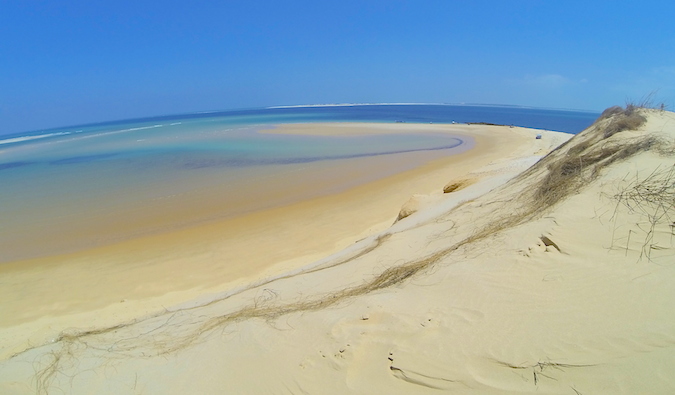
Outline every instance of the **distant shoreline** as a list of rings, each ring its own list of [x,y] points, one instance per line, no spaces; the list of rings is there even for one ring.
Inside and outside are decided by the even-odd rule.
[[[366,106],[426,106],[430,105],[437,106],[454,106],[477,107],[511,108],[525,109],[546,110],[577,112],[582,112],[599,115],[601,111],[594,110],[561,108],[551,107],[541,107],[521,105],[495,104],[467,103],[429,103],[407,102],[402,102],[398,103],[394,102],[384,102],[380,103],[337,103],[315,104],[282,105],[262,107],[268,109],[299,108],[326,107],[343,107]]]
[[[128,123],[143,122],[151,123],[186,119],[194,119],[243,114],[260,114],[272,111],[293,111],[350,108],[371,108],[384,107],[391,111],[391,109],[398,106],[404,109],[408,107],[419,109],[421,107],[428,106],[446,110],[454,108],[461,109],[496,109],[517,111],[521,110],[534,111],[549,111],[565,113],[574,113],[588,115],[588,125],[601,113],[597,111],[574,109],[550,108],[492,104],[472,104],[460,103],[456,104],[440,103],[349,103],[345,104],[322,104],[273,106],[257,108],[249,108],[218,110],[175,114],[162,114],[105,121],[96,121],[56,127],[44,128],[21,132],[10,132],[0,134],[0,139],[4,139],[29,135],[68,131],[72,129],[79,129],[110,125],[120,125]],[[538,127],[543,129],[563,131],[573,133],[581,131],[586,126],[573,130],[560,130],[549,126]],[[430,119],[436,123],[451,123],[453,120],[451,116],[448,120]],[[425,123],[429,121],[417,121],[403,117],[399,117],[409,123],[420,122]],[[517,126],[533,128],[538,126],[532,124],[522,123]],[[365,119],[344,119],[343,122],[363,121]],[[378,122],[376,118],[365,121]],[[480,121],[482,119],[478,118],[467,121]],[[389,121],[393,122],[397,117],[394,117]],[[466,121],[457,120],[458,124]],[[270,123],[279,123],[278,120]]]

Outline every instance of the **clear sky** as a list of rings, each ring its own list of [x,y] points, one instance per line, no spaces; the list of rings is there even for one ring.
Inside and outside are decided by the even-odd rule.
[[[655,92],[657,99],[675,108],[675,1],[562,1],[534,0],[487,1],[447,0],[438,1],[356,0],[271,1],[263,0],[178,1],[0,0],[0,134],[127,118],[194,112],[297,104],[383,102],[479,103],[598,110]]]

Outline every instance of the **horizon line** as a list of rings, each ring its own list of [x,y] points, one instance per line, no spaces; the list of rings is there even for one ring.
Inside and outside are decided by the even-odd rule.
[[[51,127],[24,131],[20,132],[0,133],[3,139],[22,136],[27,134],[38,133],[44,133],[56,130],[68,128],[74,128],[113,123],[121,123],[142,120],[150,120],[158,118],[168,118],[194,115],[226,113],[228,112],[273,109],[309,108],[332,107],[381,106],[392,106],[396,105],[405,106],[419,106],[423,105],[448,106],[487,107],[498,107],[564,111],[592,113],[600,114],[600,111],[562,108],[542,107],[518,105],[479,103],[468,103],[464,102],[456,103],[394,102],[388,103],[322,103],[316,104],[284,105],[257,107],[233,108],[227,109],[168,114],[116,119],[103,121],[98,121],[86,123]]]
[[[311,104],[289,105],[281,105],[261,107],[265,109],[302,108],[325,107],[338,107],[361,106],[375,106],[380,105],[384,106],[391,105],[426,105],[449,106],[460,106],[483,107],[497,107],[520,108],[548,110],[569,111],[595,113],[601,113],[601,111],[583,109],[552,107],[542,107],[522,105],[499,104],[485,103],[471,103],[461,102],[457,103],[423,102],[375,102],[373,103],[366,102],[362,103],[333,103]]]

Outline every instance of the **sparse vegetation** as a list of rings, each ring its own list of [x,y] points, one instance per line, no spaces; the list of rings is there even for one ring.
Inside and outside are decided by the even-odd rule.
[[[597,177],[603,169],[619,161],[624,160],[640,152],[649,150],[659,145],[658,139],[651,137],[644,137],[617,144],[607,144],[584,154],[568,155],[547,165],[547,173],[537,186],[534,197],[537,201],[536,205],[543,208],[552,206]]]
[[[640,259],[645,258],[651,260],[652,250],[662,248],[654,241],[655,232],[658,225],[664,225],[669,226],[671,236],[675,235],[675,165],[669,168],[659,168],[643,179],[637,177],[626,185],[613,197],[616,202],[616,206],[613,217],[617,217],[620,206],[627,208],[629,213],[636,213],[647,220],[647,227],[637,227],[636,233],[643,233],[643,238]],[[632,230],[629,230],[626,250],[628,250]]]
[[[591,127],[559,147],[521,175],[518,179],[526,179],[538,173],[543,173],[543,177],[536,185],[532,198],[536,207],[540,210],[554,205],[582,187],[597,177],[603,169],[617,162],[627,159],[640,152],[656,149],[660,151],[665,143],[652,136],[638,137],[617,142],[605,139],[618,133],[638,128],[647,120],[642,113],[643,108],[629,104],[624,108],[617,106],[611,107],[604,111]]]
[[[629,103],[622,111],[611,110],[610,113],[609,124],[605,127],[604,136],[606,138],[610,137],[620,132],[628,130],[636,130],[645,123],[646,119],[640,112],[638,107]],[[602,114],[600,119],[603,119]]]
[[[567,364],[548,361],[540,361],[535,364],[529,365],[515,365],[501,361],[496,360],[495,362],[502,366],[517,370],[527,370],[531,369],[533,374],[533,382],[535,386],[537,386],[542,377],[557,381],[554,377],[543,373],[546,369],[564,371],[564,369],[575,368],[581,368],[595,366],[590,364]]]
[[[609,124],[605,126],[604,138],[608,138],[617,133],[627,130],[635,130],[642,126],[647,119],[640,113],[645,109],[657,109],[663,112],[666,108],[665,102],[657,105],[654,104],[654,97],[656,92],[652,92],[636,101],[632,100],[628,100],[624,108],[617,106],[610,107],[604,111],[595,123],[608,119],[610,120]]]

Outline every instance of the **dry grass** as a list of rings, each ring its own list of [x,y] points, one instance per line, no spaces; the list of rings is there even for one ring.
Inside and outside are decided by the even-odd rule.
[[[625,108],[616,106],[606,109],[596,121],[587,129],[554,150],[532,167],[519,176],[519,180],[530,179],[537,174],[543,174],[531,197],[533,205],[539,210],[552,206],[593,180],[600,174],[601,170],[619,161],[624,160],[642,151],[651,150],[664,144],[654,137],[649,136],[616,142],[606,139],[623,131],[638,129],[647,120],[642,113],[642,108],[629,103]]]
[[[613,115],[610,119],[609,125],[605,127],[604,137],[607,138],[626,130],[636,130],[645,123],[646,119],[634,105],[627,105],[625,109],[621,112]]]
[[[640,112],[640,107],[633,104],[627,104],[625,108],[618,106],[611,107],[605,110],[595,122],[598,123],[607,120],[608,124],[604,128],[604,138],[610,137],[615,134],[627,130],[635,130],[645,123],[646,119]]]
[[[586,184],[594,180],[600,174],[602,169],[615,163],[626,159],[640,152],[647,151],[659,146],[661,142],[656,138],[650,136],[626,142],[607,144],[581,155],[568,155],[547,165],[547,173],[536,187],[533,204],[541,208],[550,207],[567,197],[573,192],[579,190]]]
[[[516,370],[532,370],[533,376],[533,382],[536,387],[541,380],[541,376],[556,381],[558,380],[550,375],[544,373],[545,370],[555,370],[564,371],[565,369],[576,368],[583,368],[597,365],[591,364],[571,364],[559,363],[548,361],[538,361],[537,363],[529,365],[524,364],[520,365],[516,365],[501,361],[495,360],[496,363],[505,367]]]
[[[615,134],[627,130],[635,130],[642,126],[646,120],[642,113],[644,109],[657,109],[663,112],[666,108],[665,103],[655,104],[654,99],[656,92],[652,92],[637,100],[628,100],[624,108],[618,106],[614,106],[604,110],[596,122],[602,121],[608,119],[610,120],[609,125],[605,126],[604,138],[610,137]]]
[[[637,227],[644,235],[639,260],[646,258],[651,261],[652,250],[659,247],[653,242],[657,226],[665,224],[670,227],[671,237],[675,232],[675,164],[669,168],[658,168],[646,177],[642,179],[637,177],[622,188],[613,198],[617,202],[613,217],[616,217],[620,206],[626,207],[629,213],[636,213],[642,218],[646,218],[647,227]],[[630,232],[626,249],[628,250],[630,239]]]

